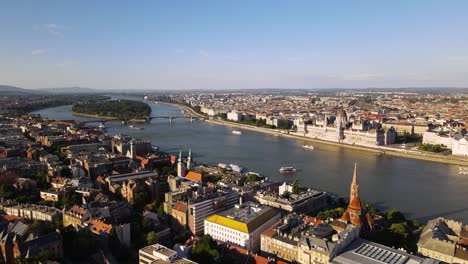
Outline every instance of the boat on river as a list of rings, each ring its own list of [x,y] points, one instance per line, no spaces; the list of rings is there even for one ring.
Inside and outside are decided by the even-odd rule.
[[[238,130],[234,130],[233,129],[232,134],[239,135],[243,134],[242,133],[242,132]]]
[[[145,128],[141,127],[135,126],[134,125],[130,125],[129,128],[131,129],[138,130],[142,130]]]
[[[314,150],[316,148],[312,145],[303,145],[302,147],[306,149]]]
[[[298,170],[293,167],[281,167],[279,170],[279,172],[283,174],[296,172]]]

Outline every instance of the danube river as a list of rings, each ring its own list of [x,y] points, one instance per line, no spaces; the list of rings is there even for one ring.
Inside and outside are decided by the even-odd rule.
[[[347,198],[355,161],[358,165],[359,190],[362,199],[374,203],[378,208],[385,209],[396,208],[404,212],[407,217],[423,221],[440,216],[456,219],[468,223],[468,176],[461,173],[465,168],[453,165],[387,156],[378,156],[373,153],[314,143],[316,150],[307,150],[301,146],[307,143],[298,140],[243,130],[241,135],[234,135],[231,127],[196,121],[192,123],[185,119],[175,119],[171,125],[167,119],[157,119],[148,124],[136,123],[135,125],[144,127],[144,130],[132,130],[116,121],[105,123],[110,134],[122,133],[150,141],[164,152],[177,153],[180,148],[186,154],[191,147],[196,162],[212,165],[220,163],[232,163],[279,181],[291,181],[298,178],[301,186],[320,189],[332,192]],[[33,112],[51,119],[66,119],[89,120],[89,118],[74,116],[70,113],[71,106],[61,106]],[[181,110],[177,107],[161,104],[150,103],[152,115],[171,116],[182,116]],[[300,171],[292,175],[280,175],[277,170],[282,166],[293,166]]]

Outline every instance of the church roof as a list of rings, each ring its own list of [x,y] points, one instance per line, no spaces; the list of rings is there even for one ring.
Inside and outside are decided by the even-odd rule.
[[[354,185],[358,185],[357,176],[357,163],[355,163],[355,166],[353,174],[352,184]]]
[[[359,196],[357,196],[353,198],[349,204],[348,208],[354,210],[362,210],[362,204],[360,199]]]

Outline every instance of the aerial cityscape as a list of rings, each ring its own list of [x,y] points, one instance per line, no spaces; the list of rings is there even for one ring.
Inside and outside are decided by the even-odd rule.
[[[255,1],[212,1],[70,2],[46,0],[3,3],[0,27],[4,39],[0,53],[0,241],[0,264],[33,263],[125,263],[154,264],[166,263],[323,264],[409,264],[468,263],[468,30],[468,1],[301,1],[287,2]]]

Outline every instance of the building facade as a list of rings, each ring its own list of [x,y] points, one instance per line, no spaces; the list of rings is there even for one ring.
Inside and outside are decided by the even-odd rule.
[[[440,217],[429,221],[421,233],[418,243],[418,252],[424,256],[442,261],[446,263],[457,263],[468,264],[468,226],[460,222],[446,219]]]
[[[204,222],[205,230],[205,234],[210,235],[213,239],[243,248],[249,251],[256,252],[260,250],[260,234],[264,231],[280,220],[280,214],[274,209],[266,206],[262,206],[248,202],[248,203],[236,205],[234,208],[218,213],[207,218]]]
[[[239,195],[233,191],[227,190],[218,190],[213,193],[199,195],[194,198],[189,200],[188,213],[188,222],[189,228],[192,233],[196,235],[202,235],[204,232],[204,220],[208,217],[212,215],[225,210],[232,207],[237,203]]]

